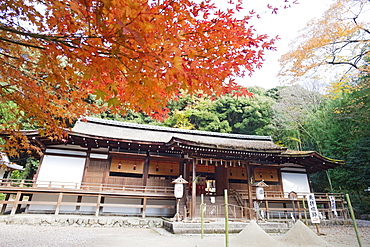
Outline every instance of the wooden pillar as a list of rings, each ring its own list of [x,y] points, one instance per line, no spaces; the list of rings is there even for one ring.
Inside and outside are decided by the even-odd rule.
[[[190,205],[189,202],[189,185],[190,183],[189,178],[189,164],[188,160],[184,160],[183,163],[183,176],[185,180],[189,182],[189,183],[184,185],[184,195],[183,199],[185,203],[184,210],[184,218],[188,218],[190,213],[189,209]]]
[[[196,201],[196,160],[197,159],[193,158],[192,176],[192,197],[191,212],[191,216],[190,214],[191,219],[195,219]]]
[[[78,195],[77,198],[77,200],[76,211],[80,211],[81,205],[80,204],[82,201],[82,196]]]
[[[90,164],[90,158],[91,148],[88,148],[87,155],[86,157],[84,169],[82,179],[82,184],[85,180],[85,178],[87,171],[87,170]],[[81,183],[81,187],[83,186]]]
[[[180,165],[179,169],[180,173],[181,176],[182,174],[182,176],[185,180],[185,161],[182,161],[178,164]]]
[[[302,220],[301,209],[300,205],[300,201],[297,197],[296,204],[297,202],[297,206],[298,216],[299,220]]]
[[[269,216],[268,212],[269,212],[268,200],[265,201],[266,213],[266,219],[269,220]]]
[[[146,217],[146,213],[147,201],[147,197],[144,197],[142,200],[142,218],[145,218]]]
[[[183,173],[184,172],[183,176],[186,181],[187,181],[191,180],[189,178],[189,172],[190,174],[189,167],[189,163],[186,159],[184,162],[184,169]]]
[[[5,197],[5,201],[6,203],[2,205],[1,214],[5,214],[4,213],[6,209],[8,201],[9,203],[10,193],[7,193]]]
[[[306,174],[308,183],[310,190],[311,193],[313,193],[312,190],[313,192],[310,180],[309,174]],[[280,181],[282,181],[281,179]]]
[[[102,198],[101,194],[99,194],[97,200],[96,209],[95,216],[98,217],[100,212],[101,198]]]
[[[33,178],[34,182],[35,183],[38,177],[40,171],[43,164],[43,159],[44,161],[45,154],[43,154],[40,159],[40,162],[36,173]]]
[[[251,168],[248,162],[247,162],[246,166],[248,182],[248,199],[249,215],[249,219],[253,219],[254,218],[253,209],[254,208],[253,205],[252,191],[253,187],[250,185],[252,185],[252,181],[251,181],[253,173],[253,169],[251,169]]]
[[[149,151],[147,151],[146,157],[144,161],[143,173],[142,177],[143,181],[142,180],[143,184],[141,185],[146,186],[147,186],[148,174],[149,171],[150,157]]]
[[[17,209],[21,196],[22,193],[20,192],[22,191],[18,191],[16,195],[15,202],[14,200],[13,206],[11,212],[10,216],[11,214],[12,216],[15,215]]]
[[[60,208],[63,196],[63,194],[64,193],[60,192],[58,198],[57,204],[56,206],[55,215],[59,215]]]
[[[145,188],[147,185],[149,169],[150,159],[150,155],[149,151],[147,151],[145,160],[144,161],[143,171],[142,180],[142,184]],[[147,199],[145,196],[141,201],[142,208],[141,209],[142,217],[145,218],[146,210]]]
[[[107,184],[109,179],[110,167],[110,165],[112,161],[112,157],[110,157],[105,163],[105,172],[102,179],[102,184]]]

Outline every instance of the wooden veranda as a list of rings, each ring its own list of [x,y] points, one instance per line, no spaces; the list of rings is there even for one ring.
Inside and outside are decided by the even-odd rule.
[[[38,213],[45,213],[58,215],[66,213],[100,215],[113,215],[104,212],[103,208],[131,208],[137,210],[134,216],[146,217],[148,209],[169,209],[171,214],[175,209],[174,187],[154,186],[145,186],[81,183],[74,183],[43,181],[3,179],[0,183],[0,193],[4,193],[4,199],[0,201],[2,214],[6,213],[12,215],[23,212],[29,213],[29,207],[36,204],[50,207]],[[235,220],[243,220],[256,218],[269,221],[274,220],[291,220],[293,216],[298,219],[305,220],[309,215],[303,194],[298,194],[297,200],[292,201],[281,191],[266,191],[264,200],[259,202],[259,214],[256,214],[255,208],[248,207],[249,193],[241,190],[229,189],[229,218]],[[319,210],[324,219],[348,219],[348,212],[343,194],[315,193],[316,202]],[[211,202],[214,195],[205,195],[205,217],[209,219],[215,219],[224,217],[224,208],[223,197],[219,196]],[[185,196],[182,201],[181,215],[186,219],[193,204],[190,197]],[[110,199],[120,199],[125,198],[136,199],[136,203],[120,203],[119,200],[112,203]],[[200,199],[198,195],[195,204],[195,215],[192,219],[199,218]],[[329,196],[334,196],[336,205],[336,214],[331,207]],[[47,194],[48,198],[44,200],[31,200],[37,195]],[[71,211],[63,210],[63,207],[73,207]],[[251,197],[256,198],[254,190]],[[156,203],[148,203],[154,199]],[[88,206],[89,210],[81,209]],[[161,201],[167,203],[157,203]],[[167,217],[172,215],[163,215]]]

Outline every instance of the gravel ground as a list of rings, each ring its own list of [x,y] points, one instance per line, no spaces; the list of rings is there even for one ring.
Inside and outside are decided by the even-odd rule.
[[[99,228],[66,226],[68,227],[52,226],[16,225],[7,225],[3,222],[0,226],[0,246],[14,247],[21,246],[33,247],[34,246],[56,246],[60,247],[67,246],[113,246],[136,247],[144,247],[149,246],[153,247],[162,246],[198,247],[203,246],[212,247],[210,246],[220,247],[225,246],[225,242],[224,235],[207,235],[202,241],[199,235],[172,235],[161,229],[135,228]],[[319,227],[320,233],[324,233],[320,237],[328,242],[332,247],[355,246],[359,246],[357,240],[354,228],[350,226],[337,226],[333,227]],[[370,222],[366,221],[359,221],[358,223],[362,242],[362,246],[370,246]],[[274,235],[274,238],[278,239],[282,236]],[[230,239],[234,236],[235,235],[230,235]],[[315,228],[311,229],[316,232]]]

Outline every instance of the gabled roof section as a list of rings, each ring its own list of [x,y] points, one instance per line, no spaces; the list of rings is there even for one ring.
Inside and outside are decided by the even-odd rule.
[[[159,132],[164,133],[171,133],[172,135],[177,134],[186,134],[198,136],[206,136],[221,137],[238,139],[247,140],[257,140],[272,141],[271,136],[248,135],[225,133],[214,132],[194,130],[167,127],[151,125],[140,124],[125,122],[110,120],[95,118],[91,117],[87,117],[78,121],[73,129],[74,132],[88,131],[79,127],[85,127],[83,123],[87,123],[94,128],[93,124],[97,124],[94,126],[108,126],[115,127],[118,129],[122,128],[135,129],[147,131]],[[113,134],[120,134],[118,133],[110,133]]]
[[[270,136],[247,135],[211,132],[164,127],[115,121],[88,117],[82,120],[78,121],[72,131],[71,135],[81,135],[108,138],[116,140],[123,140],[153,143],[164,143],[170,146],[176,143],[180,143],[210,148],[219,149],[246,150],[282,152],[287,149],[273,143]]]

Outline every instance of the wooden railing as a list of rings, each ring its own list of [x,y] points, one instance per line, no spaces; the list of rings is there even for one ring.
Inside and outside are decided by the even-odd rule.
[[[169,206],[153,205],[147,205],[146,200],[140,205],[124,205],[110,204],[101,199],[105,197],[124,196],[132,196],[136,198],[147,198],[153,197],[172,198],[174,193],[174,187],[148,186],[106,184],[84,183],[60,182],[8,179],[0,179],[0,193],[12,194],[14,198],[8,198],[0,202],[5,210],[7,204],[13,205],[11,214],[15,214],[18,205],[34,205],[51,204],[56,205],[55,214],[58,214],[60,206],[74,205],[79,207],[84,206],[96,206],[95,214],[98,215],[102,207],[133,207],[142,209],[144,216],[146,208],[165,208]],[[287,195],[280,191],[265,191],[265,197],[264,204],[261,204],[260,211],[265,211],[265,219],[290,219],[293,212],[290,201]],[[348,217],[347,209],[344,207],[345,203],[342,193],[314,193],[317,204],[325,205],[318,210],[325,216],[332,217],[330,206],[329,196],[334,196],[338,206],[336,211],[344,218]],[[243,207],[243,203],[247,203],[248,197],[248,191],[242,190],[237,190],[237,205],[229,205],[229,213],[230,217],[235,218],[251,217],[255,209],[248,207]],[[26,196],[44,192],[57,194],[58,198],[56,202],[23,200],[23,196]],[[97,198],[95,202],[67,202],[62,199],[67,194],[72,194],[84,196],[88,196],[92,195]],[[206,211],[206,217],[211,218],[217,218],[224,214],[224,206],[208,204]],[[303,197],[307,194],[303,193],[298,193],[298,197],[296,201],[296,213],[301,219],[309,211],[303,208]],[[281,209],[268,204],[275,201],[286,203],[289,206]],[[251,198],[256,198],[254,191]],[[184,211],[185,215],[188,207]],[[187,203],[190,201],[184,199]]]
[[[51,206],[51,209],[41,209],[42,212],[58,214],[63,206],[71,206],[75,208],[72,213],[78,213],[81,207],[95,208],[90,213],[99,216],[104,208],[127,208],[138,209],[144,218],[147,210],[148,209],[175,209],[174,201],[174,187],[147,186],[127,185],[101,184],[87,183],[58,182],[54,181],[43,181],[8,179],[0,179],[0,192],[5,194],[5,200],[0,201],[2,215],[7,210],[11,210],[10,214],[13,215],[22,210],[28,210],[30,206],[36,205],[43,206]],[[104,199],[115,198],[141,198],[141,203],[119,202],[114,202]],[[146,203],[151,199],[170,199],[167,204]],[[38,194],[47,194],[55,197],[43,197],[35,200],[31,199]],[[65,200],[66,196],[70,196],[74,196],[74,201]],[[82,198],[89,198],[87,201]]]
[[[148,186],[126,185],[108,184],[86,183],[65,182],[53,181],[44,181],[9,179],[2,179],[0,182],[0,188],[3,190],[10,189],[14,189],[21,188],[29,190],[53,190],[76,191],[82,191],[97,192],[128,193],[149,194],[174,195],[174,187]]]
[[[265,200],[274,199],[289,199],[288,194],[290,193],[285,193],[281,191],[268,191],[264,190],[264,196]],[[314,193],[316,201],[325,200],[325,201],[329,200],[329,196],[333,196],[337,199],[344,199],[344,194],[340,193]],[[237,192],[241,197],[243,199],[248,199],[249,197],[248,190],[237,190]],[[297,193],[298,199],[303,198],[310,193]],[[252,198],[256,198],[256,193],[254,189],[252,192]]]

